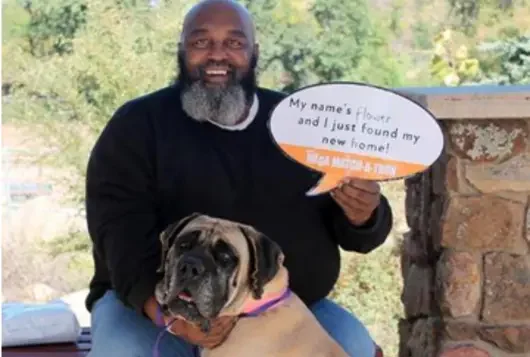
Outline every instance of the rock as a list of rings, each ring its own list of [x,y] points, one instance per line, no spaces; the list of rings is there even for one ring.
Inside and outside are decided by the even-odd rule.
[[[480,252],[497,251],[503,251],[524,254],[528,251],[528,245],[523,236],[523,229],[525,225],[525,208],[523,204],[492,196],[471,197],[467,196],[455,196],[450,198],[443,219],[441,243],[442,247],[447,247],[459,250],[475,250]]]
[[[426,245],[431,248],[430,252],[428,251],[431,262],[433,256],[438,256],[441,250],[442,230],[442,222],[441,217],[443,216],[444,210],[445,204],[446,206],[447,197],[442,196],[438,196],[432,200],[431,204],[429,221],[430,220],[428,228],[429,228],[429,244]]]
[[[435,357],[437,348],[437,338],[439,331],[439,320],[432,318],[421,318],[414,322],[411,331],[411,335],[406,347],[410,350],[410,357]]]
[[[459,174],[458,159],[452,156],[447,162],[445,174],[445,187],[450,191],[458,192]],[[436,177],[434,177],[433,180],[436,181]]]
[[[445,250],[441,256],[437,266],[437,294],[442,312],[445,314],[454,318],[478,314],[481,295],[481,284],[480,259],[471,253]]]
[[[465,321],[460,321],[449,319],[444,319],[444,339],[448,340],[457,341],[474,340],[477,336],[476,326],[474,323]]]
[[[528,208],[526,214],[526,239],[530,245],[530,208]]]
[[[493,357],[486,351],[477,347],[470,345],[460,346],[448,348],[441,353],[440,357]]]
[[[447,122],[446,125],[451,151],[460,158],[471,160],[477,162],[496,162],[505,160],[525,150],[527,142],[528,130],[526,121],[515,119],[513,120],[492,121],[490,120],[460,120],[456,122]]]
[[[427,242],[422,241],[420,235],[414,235],[412,231],[408,231],[403,236],[404,238],[402,246],[402,253],[407,260],[411,264],[415,264],[419,266],[429,266],[431,258],[427,249]]]
[[[483,340],[491,343],[503,350],[512,353],[517,353],[526,354],[530,353],[530,325],[525,325],[523,326],[493,327],[484,327],[479,329],[478,333]]]
[[[405,210],[406,222],[409,227],[413,228],[417,228],[421,223],[421,204],[425,191],[423,188],[421,177],[423,176],[419,174],[413,177],[406,180]]]
[[[413,263],[407,270],[407,275],[404,281],[402,300],[404,307],[406,317],[413,317],[429,315],[431,312],[431,303],[432,299],[431,295],[432,277],[433,273],[432,268],[425,266],[419,266]]]
[[[507,161],[497,164],[468,165],[465,170],[465,177],[473,186],[482,192],[489,193],[501,191],[505,190],[510,191],[523,192],[530,191],[530,154],[526,153],[514,157]]]
[[[408,320],[404,319],[400,319],[398,323],[399,341],[399,357],[409,357],[410,355],[410,351],[407,345],[410,338],[411,332],[411,324]]]
[[[521,203],[526,206],[527,200],[527,196],[524,194],[519,193],[521,192],[505,191],[499,191],[495,193],[495,196],[509,200],[516,202]]]
[[[484,302],[483,306],[482,317],[486,322],[493,323],[502,323],[508,321],[525,321],[530,320],[530,256],[520,256],[503,253],[490,253],[485,256],[484,275]]]
[[[437,195],[441,195],[445,194],[445,190],[450,192],[471,195],[479,192],[469,184],[464,175],[465,169],[463,165],[457,157],[448,155],[446,159],[435,166],[433,166],[433,193]],[[445,167],[439,167],[445,164]]]

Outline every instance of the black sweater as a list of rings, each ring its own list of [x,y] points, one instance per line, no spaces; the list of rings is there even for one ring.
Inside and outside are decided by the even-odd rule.
[[[158,235],[168,224],[194,212],[236,220],[253,226],[279,243],[284,251],[292,289],[308,305],[328,295],[338,278],[340,267],[339,245],[345,250],[367,253],[383,243],[392,227],[392,214],[385,197],[366,227],[353,227],[329,194],[306,198],[305,193],[322,176],[290,160],[273,144],[267,126],[272,109],[285,95],[266,89],[258,89],[259,110],[254,120],[246,129],[239,131],[224,130],[210,123],[199,123],[188,117],[181,109],[177,84],[129,101],[119,108],[104,128],[91,153],[87,170],[86,201],[88,229],[92,240],[95,269],[86,306],[90,311],[94,302],[108,289],[114,289],[123,302],[140,312],[147,298],[153,295],[158,276],[156,270],[160,262],[160,249]]]

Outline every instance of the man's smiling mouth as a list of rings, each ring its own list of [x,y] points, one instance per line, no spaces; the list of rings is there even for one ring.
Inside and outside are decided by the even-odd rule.
[[[203,70],[203,79],[207,82],[218,84],[226,83],[230,78],[232,72],[229,67],[223,66],[209,66]]]
[[[206,70],[206,74],[209,76],[225,76],[228,74],[228,70],[216,69],[209,69],[211,70]]]

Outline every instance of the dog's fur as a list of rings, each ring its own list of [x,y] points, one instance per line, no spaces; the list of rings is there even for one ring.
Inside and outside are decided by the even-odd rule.
[[[273,241],[250,226],[236,222],[195,213],[168,227],[161,235],[162,259],[159,271],[165,275],[156,288],[156,298],[166,313],[184,318],[200,325],[204,331],[208,330],[209,320],[219,316],[239,316],[247,303],[277,294],[288,286],[288,272],[283,264],[284,256],[279,246]],[[241,356],[294,357],[347,357],[346,353],[327,333],[302,301],[293,292],[286,300],[257,316],[240,318],[224,343],[214,349],[202,351],[201,357],[237,357]],[[184,301],[181,294],[184,290]]]

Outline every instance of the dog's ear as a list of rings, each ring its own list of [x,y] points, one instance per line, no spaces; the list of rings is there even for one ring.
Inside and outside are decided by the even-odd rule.
[[[200,215],[199,213],[195,212],[170,225],[169,224],[167,228],[161,232],[159,237],[161,244],[161,263],[157,271],[159,273],[163,273],[165,265],[166,255],[169,250],[175,239],[185,226],[194,219]]]
[[[240,228],[247,242],[249,250],[249,285],[254,299],[258,300],[262,297],[265,285],[275,277],[279,270],[283,254],[279,245],[264,234],[248,227],[241,226]]]

